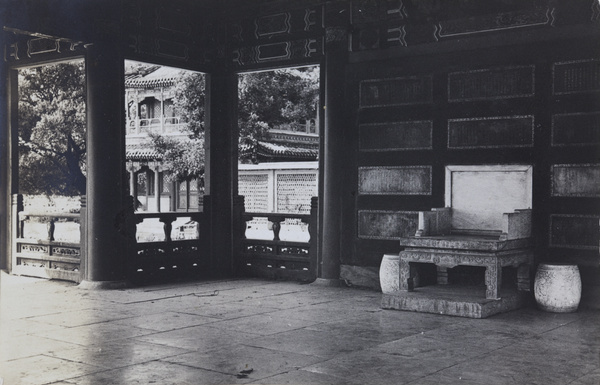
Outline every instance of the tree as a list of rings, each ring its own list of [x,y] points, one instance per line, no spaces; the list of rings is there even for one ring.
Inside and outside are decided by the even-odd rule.
[[[85,193],[86,113],[85,70],[83,61],[55,64],[19,70],[19,104],[18,108],[19,132],[19,185],[21,193],[32,194],[43,194],[77,195]]]
[[[257,140],[269,139],[269,129],[288,129],[294,124],[316,116],[319,97],[319,67],[306,67],[297,69],[281,69],[267,72],[249,73],[240,75],[239,80],[238,125],[240,133],[239,139],[240,145],[252,148],[257,145]],[[247,150],[246,154],[240,153],[240,161],[245,162],[253,161]]]

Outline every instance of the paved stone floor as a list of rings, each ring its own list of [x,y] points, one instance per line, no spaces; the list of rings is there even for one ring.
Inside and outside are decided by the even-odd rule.
[[[3,385],[24,384],[375,384],[490,384],[553,384],[600,385],[600,311],[581,311],[569,314],[545,313],[532,308],[515,311],[480,320],[379,309],[380,293],[352,288],[334,288],[294,283],[253,280],[227,280],[197,283],[184,283],[110,291],[86,291],[71,283],[10,276],[1,273],[0,375]]]

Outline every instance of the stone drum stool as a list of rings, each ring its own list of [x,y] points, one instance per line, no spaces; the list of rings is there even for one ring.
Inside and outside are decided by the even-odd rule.
[[[582,285],[579,270],[577,265],[560,264],[546,264],[542,263],[538,267],[535,278],[534,287],[534,295],[539,308],[545,311],[562,313],[573,312],[577,310],[581,297]]]
[[[394,294],[399,292],[399,254],[384,254],[380,267],[379,274],[381,289],[384,294]]]

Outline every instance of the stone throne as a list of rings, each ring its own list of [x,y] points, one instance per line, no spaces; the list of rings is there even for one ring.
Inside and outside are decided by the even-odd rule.
[[[450,165],[446,167],[445,184],[445,207],[419,213],[418,229],[413,237],[400,238],[400,246],[405,248],[399,255],[399,292],[385,296],[382,301],[383,308],[419,311],[480,318],[521,307],[529,297],[523,292],[530,291],[530,268],[533,262],[531,230],[532,184],[532,165]],[[448,270],[457,266],[477,266],[485,268],[485,294],[471,288],[458,288],[448,283]],[[416,269],[410,266],[416,263],[430,263],[437,267],[437,286],[416,289],[414,273]],[[502,290],[502,271],[504,267],[517,268],[517,282],[511,290]]]

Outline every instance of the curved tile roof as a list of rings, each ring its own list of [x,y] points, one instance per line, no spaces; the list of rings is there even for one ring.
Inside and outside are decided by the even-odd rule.
[[[146,147],[138,147],[128,146],[126,149],[126,160],[160,160],[161,158],[160,154],[155,149]]]
[[[175,84],[181,75],[181,70],[176,68],[159,66],[154,66],[142,71],[128,75],[125,80],[125,88],[146,88],[169,87]]]
[[[257,155],[273,158],[295,158],[301,160],[313,160],[318,158],[318,149],[314,148],[307,148],[263,141],[258,141]],[[250,146],[246,145],[242,145],[240,148],[240,152],[245,153],[250,153],[252,150]]]

